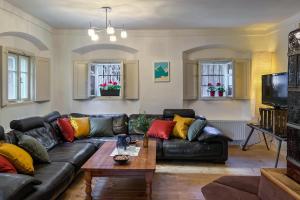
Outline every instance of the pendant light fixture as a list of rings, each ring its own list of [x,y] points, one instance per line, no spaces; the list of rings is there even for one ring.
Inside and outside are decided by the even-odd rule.
[[[113,27],[111,22],[112,21],[108,20],[108,12],[111,12],[112,8],[110,7],[102,7],[102,8],[105,12],[106,16],[105,21],[106,22],[105,27],[100,27],[92,26],[91,22],[88,30],[88,34],[90,37],[92,41],[98,41],[99,39],[99,33],[104,32],[106,36],[108,36],[110,41],[112,42],[116,42],[117,40],[117,38],[116,33],[119,32],[120,36],[122,39],[126,39],[128,36],[127,32],[124,27],[124,24],[122,28]]]

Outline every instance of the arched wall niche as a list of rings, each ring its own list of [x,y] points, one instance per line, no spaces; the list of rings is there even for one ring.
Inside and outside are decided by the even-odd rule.
[[[216,44],[212,44],[214,45],[206,45],[192,48],[184,51],[183,54],[183,58],[192,60],[204,58],[250,58],[251,56],[251,52],[249,51],[226,45]]]
[[[0,33],[0,37],[15,37],[23,39],[31,43],[41,51],[48,51],[49,49],[46,44],[44,44],[41,40],[34,36],[27,33],[21,32],[2,32],[4,33]]]
[[[89,45],[78,48],[73,50],[74,53],[77,53],[81,55],[86,54],[93,51],[104,50],[114,50],[126,52],[131,54],[135,54],[139,51],[138,50],[124,45],[112,44],[91,44],[93,45]]]

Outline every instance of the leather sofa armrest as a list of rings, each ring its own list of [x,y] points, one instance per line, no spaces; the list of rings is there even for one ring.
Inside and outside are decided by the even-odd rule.
[[[203,130],[203,131],[199,137],[198,136],[198,141],[203,142],[205,141],[220,140],[232,141],[232,139],[222,133],[222,131],[212,126],[208,126],[210,125],[206,126]]]
[[[26,175],[18,174],[0,173],[0,199],[23,199],[28,195],[35,190],[35,185],[38,185],[42,182],[30,176]]]

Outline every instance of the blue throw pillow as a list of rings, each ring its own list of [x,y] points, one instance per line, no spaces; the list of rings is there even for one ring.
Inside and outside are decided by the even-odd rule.
[[[114,136],[113,131],[113,121],[111,117],[93,118],[92,116],[90,119],[90,137],[112,137]]]
[[[188,130],[188,139],[189,141],[193,141],[197,139],[199,137],[207,123],[205,119],[198,119],[194,121],[191,125]]]

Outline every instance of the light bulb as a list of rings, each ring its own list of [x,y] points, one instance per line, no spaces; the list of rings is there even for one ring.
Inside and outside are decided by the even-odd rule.
[[[98,41],[99,40],[99,36],[95,33],[95,34],[91,36],[91,40],[94,41]]]
[[[115,35],[111,35],[110,38],[111,43],[112,42],[116,42],[117,39]]]
[[[107,28],[107,34],[112,35],[115,33],[115,30],[110,24]]]
[[[95,30],[93,28],[89,28],[91,29],[88,29],[88,34],[91,38],[94,34],[95,36]]]
[[[125,39],[126,37],[127,39],[127,32],[124,30],[122,30],[121,33],[121,38]]]

